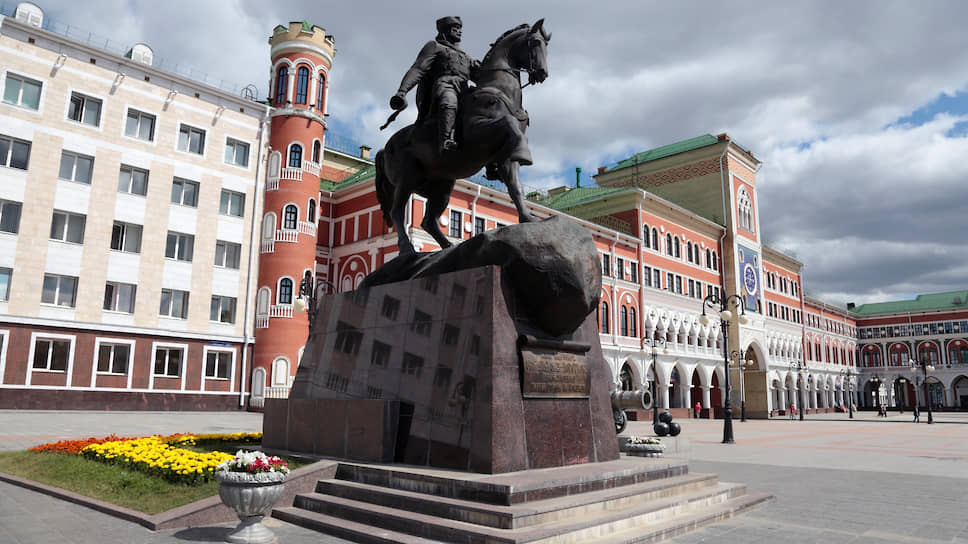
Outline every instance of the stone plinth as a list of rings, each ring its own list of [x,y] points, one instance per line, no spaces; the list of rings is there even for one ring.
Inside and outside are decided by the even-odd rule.
[[[264,447],[365,461],[388,461],[485,473],[499,473],[613,460],[619,457],[610,407],[608,370],[600,349],[595,314],[589,314],[575,331],[555,337],[532,325],[501,268],[488,266],[362,289],[324,298],[288,400],[266,401]],[[529,361],[527,379],[523,359]]]

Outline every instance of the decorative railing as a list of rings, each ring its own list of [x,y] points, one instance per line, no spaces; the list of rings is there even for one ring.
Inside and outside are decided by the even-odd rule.
[[[257,329],[261,329],[268,328],[269,324],[269,315],[265,314],[256,316],[255,325]]]
[[[298,232],[309,235],[315,237],[316,235],[317,227],[314,223],[303,221],[298,222]]]
[[[319,163],[315,163],[310,161],[303,161],[302,165],[302,169],[309,172],[315,176],[319,176],[321,166]]]
[[[277,242],[283,242],[296,243],[298,239],[299,230],[291,229],[276,229],[275,240]]]
[[[267,179],[266,186],[266,191],[273,191],[279,189],[279,179],[276,177]]]
[[[290,386],[270,386],[266,390],[265,398],[282,399],[288,398],[290,390]]]
[[[274,253],[274,239],[264,239],[261,241],[260,252],[263,253]]]
[[[270,306],[269,311],[268,318],[277,318],[281,317],[286,318],[293,318],[293,304],[278,304]]]
[[[301,181],[302,179],[302,169],[300,168],[286,167],[281,170],[280,179],[286,180]]]

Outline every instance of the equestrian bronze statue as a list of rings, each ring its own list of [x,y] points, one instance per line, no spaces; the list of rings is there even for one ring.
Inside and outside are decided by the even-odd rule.
[[[488,179],[498,179],[504,183],[517,210],[520,223],[535,220],[525,208],[519,176],[519,166],[533,164],[525,132],[529,121],[527,112],[522,108],[521,71],[528,74],[528,84],[542,82],[548,77],[547,45],[552,35],[543,29],[543,19],[532,25],[522,24],[502,34],[479,63],[460,50],[461,22],[458,17],[446,17],[437,21],[438,37],[423,47],[390,103],[394,110],[387,125],[407,106],[405,95],[416,85],[418,116],[415,123],[397,131],[375,157],[375,186],[384,217],[397,231],[400,255],[414,254],[415,250],[404,226],[405,208],[411,194],[415,193],[428,199],[421,225],[443,249],[452,245],[438,227],[438,218],[446,210],[456,179],[470,177],[485,167]]]

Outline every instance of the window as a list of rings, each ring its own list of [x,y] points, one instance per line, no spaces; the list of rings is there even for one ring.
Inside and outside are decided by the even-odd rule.
[[[208,351],[206,358],[206,363],[205,378],[228,379],[232,363],[233,353],[221,351]]]
[[[740,189],[738,197],[737,215],[740,228],[750,232],[753,232],[752,223],[752,205],[750,196],[745,187]]]
[[[616,258],[616,275],[619,280],[624,280],[624,276],[625,264],[623,258]]]
[[[30,142],[20,140],[5,136],[0,136],[0,166],[4,166],[17,169],[26,170],[28,166],[31,145]]]
[[[21,213],[21,204],[16,202],[6,201],[0,200],[0,232],[6,232],[15,234],[19,232],[19,221]]]
[[[620,306],[620,321],[619,323],[620,333],[621,336],[628,336],[628,310],[626,306]]]
[[[319,140],[315,140],[313,143],[312,152],[312,162],[318,164],[320,163],[321,151],[322,147]]]
[[[403,360],[401,368],[401,373],[412,375],[419,378],[422,372],[422,367],[424,363],[424,359],[416,355],[406,352],[404,352]]]
[[[62,152],[59,173],[59,178],[65,180],[78,182],[87,184],[91,183],[93,164],[93,157],[89,157],[65,151]]]
[[[673,255],[673,249],[672,238],[671,233],[667,233],[666,238],[666,253],[671,256]]]
[[[666,287],[670,292],[674,292],[674,281],[675,275],[672,273],[667,273],[667,278]]]
[[[288,162],[288,166],[292,168],[301,168],[302,162],[302,146],[298,144],[293,144],[290,148]]]
[[[12,269],[3,267],[4,268],[0,268],[0,301],[9,301],[10,287],[12,276]],[[2,348],[2,344],[0,344],[0,348]]]
[[[99,126],[102,102],[99,100],[73,91],[71,96],[67,119],[95,127]]]
[[[603,301],[601,304],[600,320],[601,324],[601,334],[609,334],[609,308],[607,302]]]
[[[637,275],[638,267],[636,263],[632,263],[632,266],[630,266],[630,281],[634,283],[638,283],[638,277]]]
[[[174,178],[172,183],[171,200],[172,203],[192,207],[197,207],[199,184],[196,182],[178,178]]]
[[[223,296],[214,295],[211,297],[210,314],[210,321],[215,321],[223,323],[235,323],[236,298]]]
[[[171,377],[176,377],[180,376],[184,350],[180,348],[162,347],[157,349],[155,353],[154,374],[158,376]]]
[[[277,304],[292,304],[293,286],[293,280],[289,278],[282,278],[279,283],[279,288]]]
[[[145,196],[146,192],[148,180],[148,171],[125,165],[122,165],[120,169],[118,187],[118,191],[122,193],[127,193]]]
[[[82,215],[65,212],[54,211],[53,214],[50,232],[50,239],[60,241],[80,244],[83,243],[86,219],[86,216]]]
[[[111,249],[131,253],[140,253],[140,248],[142,233],[142,226],[115,221],[113,226],[111,242]]]
[[[194,236],[187,234],[169,231],[167,237],[165,257],[188,262],[192,261],[193,252]]]
[[[162,289],[161,294],[160,310],[159,313],[162,316],[183,319],[187,318],[189,294],[187,291],[168,289]]]
[[[303,66],[300,66],[297,71],[297,77],[295,97],[295,103],[300,104],[306,104],[308,97],[309,69]]]
[[[650,241],[650,228],[648,224],[643,224],[643,244],[645,248],[651,248]]]
[[[35,110],[39,109],[40,96],[43,83],[11,73],[7,73],[4,89],[3,101],[7,103],[28,108]]]
[[[284,212],[283,228],[286,229],[292,230],[296,229],[298,218],[298,208],[294,205],[290,204],[285,207]]]
[[[236,243],[221,241],[217,241],[215,253],[215,266],[233,269],[239,269],[240,263],[241,245]]]
[[[458,341],[460,333],[460,329],[457,327],[449,324],[444,326],[443,334],[442,339],[444,345],[456,345]]]
[[[648,266],[643,266],[643,285],[647,287],[652,287],[652,269]]]
[[[205,131],[185,124],[181,124],[179,130],[177,150],[201,155],[204,153],[205,139]]]
[[[485,219],[478,217],[474,219],[474,236],[481,234],[485,231]]]
[[[223,189],[221,192],[220,205],[219,211],[221,215],[225,215],[238,217],[242,217],[244,214],[245,194]]]
[[[386,368],[391,354],[391,346],[375,340],[374,339],[372,347],[370,365]]]
[[[310,199],[308,203],[307,212],[307,221],[313,224],[316,220],[316,203],[314,199]]]
[[[248,165],[249,144],[231,138],[227,138],[226,142],[224,159],[227,164],[231,164],[242,167],[247,167]]]
[[[658,289],[661,289],[661,271],[659,270],[654,270],[653,273],[653,286]]]
[[[451,237],[460,238],[461,236],[461,232],[462,214],[458,211],[453,210],[450,212],[449,231],[448,235]]]
[[[452,369],[442,365],[438,365],[435,370],[435,373],[433,381],[433,385],[443,389],[448,389],[452,374]]]
[[[154,140],[155,120],[155,116],[132,109],[128,109],[125,127],[125,134],[126,136],[150,142]]]
[[[602,276],[611,276],[611,268],[610,255],[606,254],[602,254]]]
[[[127,374],[128,364],[131,352],[131,346],[127,344],[119,344],[101,343],[98,348],[97,361],[97,373],[123,374]]]
[[[122,312],[131,314],[135,311],[136,285],[110,281],[106,283],[103,309],[111,311]]]
[[[636,312],[634,307],[629,307],[629,336],[633,337],[637,337],[637,327]]]
[[[676,274],[675,279],[675,291],[678,295],[683,293],[682,287],[682,276]]]
[[[50,274],[45,274],[44,278],[41,302],[45,304],[52,304],[60,306],[71,307],[75,306],[76,297],[77,277],[65,276]]]
[[[680,248],[680,241],[678,237],[674,237],[674,255],[677,259],[681,257]]]
[[[381,312],[381,315],[392,320],[396,320],[400,306],[400,300],[389,296],[384,296]]]
[[[432,319],[430,315],[418,310],[416,310],[410,327],[412,331],[420,335],[429,336],[432,328]]]
[[[284,66],[279,68],[276,79],[275,102],[277,105],[285,103],[288,86],[288,68]]]
[[[42,338],[36,338],[34,345],[34,354],[32,368],[36,370],[59,371],[66,371],[70,355],[72,340],[66,340]]]
[[[315,106],[317,110],[322,111],[324,110],[324,106],[325,88],[326,86],[325,77],[323,73],[318,74],[316,103]]]

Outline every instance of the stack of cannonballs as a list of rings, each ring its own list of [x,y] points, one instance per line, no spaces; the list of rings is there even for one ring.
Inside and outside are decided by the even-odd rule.
[[[658,415],[659,422],[653,425],[653,430],[657,436],[676,436],[680,434],[681,428],[679,424],[674,422],[671,413],[667,411],[664,411]]]

